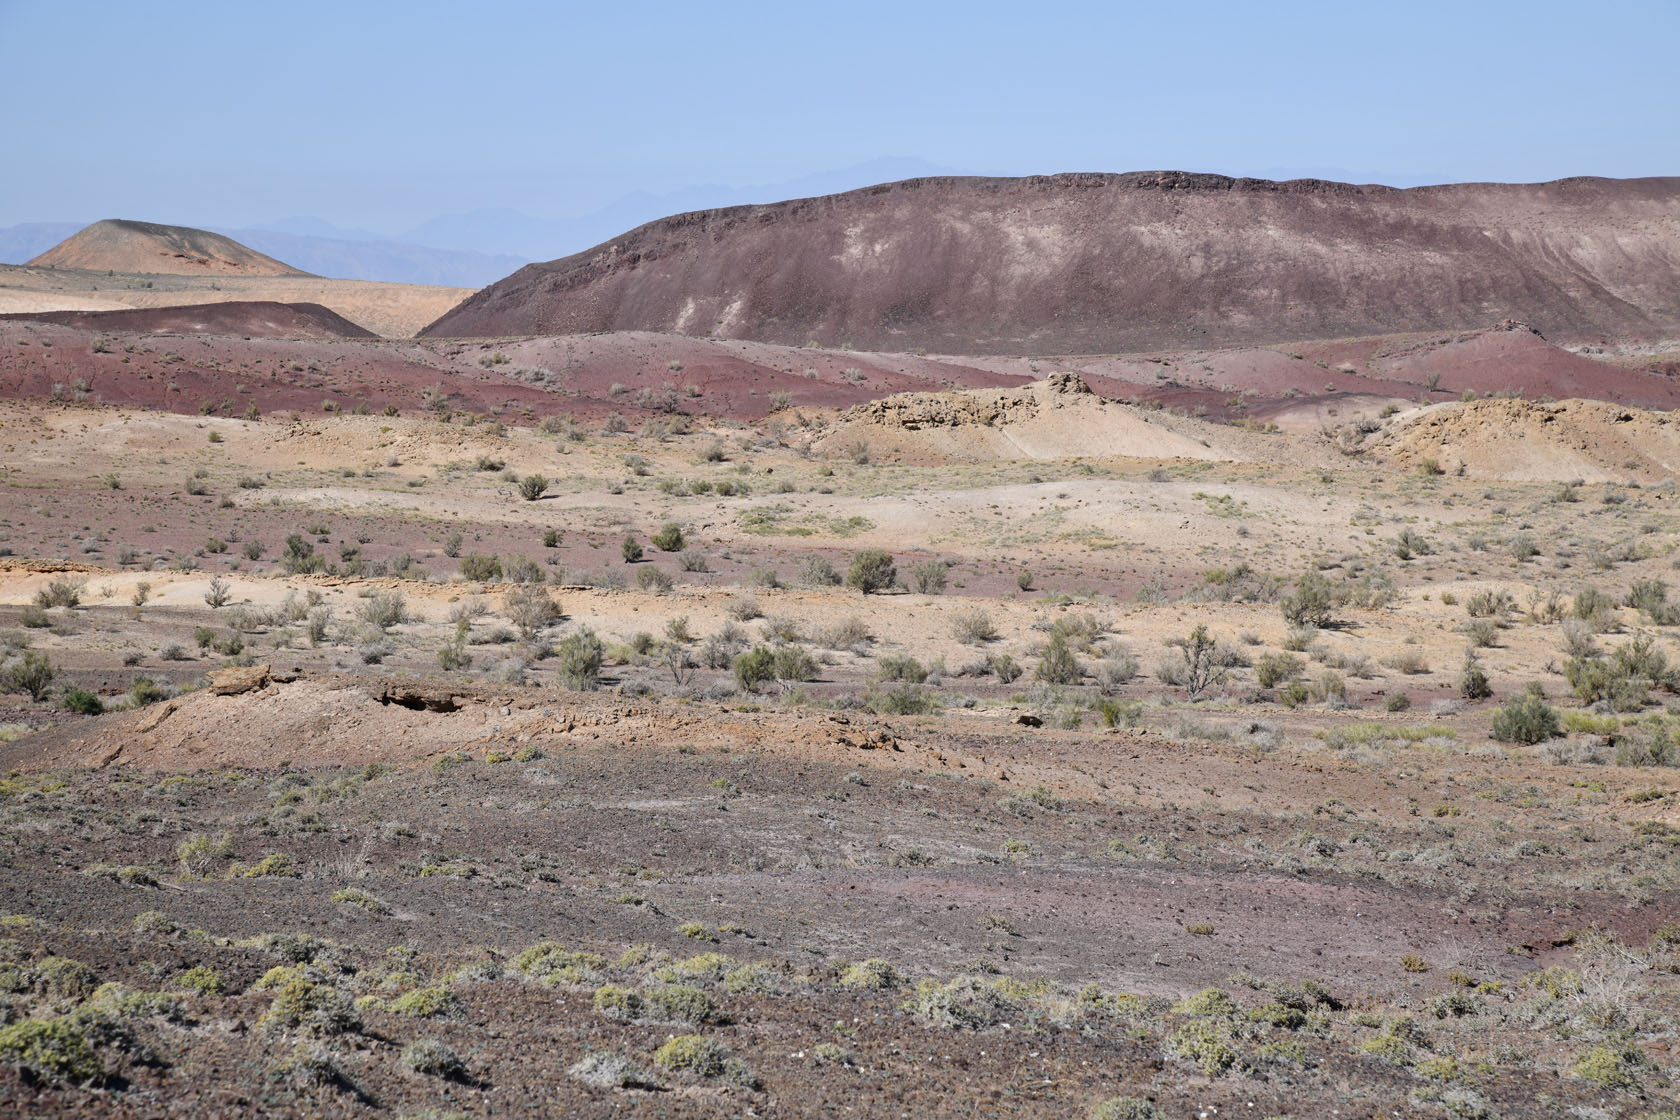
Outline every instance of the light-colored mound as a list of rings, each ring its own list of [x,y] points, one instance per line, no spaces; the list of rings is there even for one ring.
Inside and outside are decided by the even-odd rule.
[[[1157,459],[1235,460],[1244,458],[1218,438],[1218,428],[1110,401],[1094,394],[1077,375],[1064,373],[1018,387],[973,389],[939,393],[900,393],[848,409],[839,416],[836,429],[819,442],[819,450],[836,454],[865,442],[872,457],[913,462],[976,462],[1009,459],[1048,459],[1082,457],[1123,457]]]
[[[1444,405],[1420,413],[1416,419],[1369,446],[1373,455],[1411,469],[1428,459],[1450,472],[1461,469],[1469,476],[1517,481],[1616,481],[1632,477],[1657,478],[1680,475],[1680,424],[1671,413],[1654,413],[1603,402],[1579,400],[1539,403],[1515,399],[1487,399]]]
[[[0,314],[174,307],[231,302],[314,303],[322,306],[381,337],[406,338],[471,293],[470,289],[320,278],[306,275],[142,274],[0,265]]]
[[[219,234],[193,228],[114,219],[94,223],[28,262],[30,266],[149,274],[279,276],[308,274]]]

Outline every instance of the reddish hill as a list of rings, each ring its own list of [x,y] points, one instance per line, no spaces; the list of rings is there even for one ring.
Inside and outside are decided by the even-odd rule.
[[[1559,339],[1652,338],[1680,331],[1680,179],[1573,179],[1533,185],[1465,184],[1403,190],[1303,180],[1283,183],[1173,172],[1056,175],[1017,179],[927,178],[806,200],[690,213],[651,223],[583,253],[523,269],[467,299],[422,333],[468,338],[644,329],[798,345],[810,340],[871,350],[931,349],[951,353],[1112,353],[1473,328],[1501,318],[1522,318]]]
[[[141,333],[236,335],[255,337],[303,339],[370,338],[379,337],[324,306],[313,303],[285,303],[270,301],[236,301],[212,304],[86,312],[60,311],[0,316],[2,318],[55,323],[84,330]]]
[[[149,274],[273,276],[305,276],[310,275],[224,236],[197,229],[126,220],[105,220],[93,224],[26,263],[30,266]]]

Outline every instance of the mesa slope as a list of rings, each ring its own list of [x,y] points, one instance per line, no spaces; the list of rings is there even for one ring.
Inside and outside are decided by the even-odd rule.
[[[1174,172],[1037,176],[1019,179],[920,178],[819,198],[683,214],[654,222],[574,256],[525,268],[478,293],[428,327],[425,334],[458,338],[644,329],[798,345],[810,340],[877,350],[927,349],[950,353],[1110,353],[1477,327],[1506,316],[1525,319],[1558,340],[1664,337],[1680,330],[1680,179],[1572,179],[1532,185],[1464,184],[1404,190],[1304,180],[1283,183]]]

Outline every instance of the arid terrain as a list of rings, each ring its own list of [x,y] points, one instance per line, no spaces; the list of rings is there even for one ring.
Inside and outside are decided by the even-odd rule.
[[[1311,338],[1470,329],[1508,316],[1535,322],[1568,343],[1673,336],[1680,327],[1680,231],[1674,221],[1680,179],[1569,179],[1539,184],[1460,184],[1407,189],[1307,180],[1280,182],[1168,171],[991,178],[920,178],[818,198],[675,215],[566,258],[529,266],[483,289],[425,330],[427,335],[470,337],[639,329],[780,343],[989,354],[1150,351],[1175,347],[1230,347]]]
[[[1511,292],[1494,314],[1442,327],[1279,333],[1283,344],[1172,341],[1126,353],[870,351],[668,332],[398,338],[330,300],[246,295],[215,308],[37,309],[0,320],[0,1106],[16,1116],[901,1116],[1673,1118],[1680,1104],[1680,432],[1673,332],[1581,340]]]

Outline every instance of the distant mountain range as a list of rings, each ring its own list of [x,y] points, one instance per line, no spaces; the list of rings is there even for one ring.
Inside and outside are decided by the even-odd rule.
[[[488,208],[440,216],[395,235],[343,227],[315,217],[294,216],[249,227],[203,226],[307,272],[335,278],[481,288],[530,263],[568,255],[591,247],[648,222],[686,211],[821,195],[894,179],[947,173],[951,170],[913,158],[886,158],[757,188],[705,184],[665,194],[634,193],[592,213],[548,220],[505,208]],[[88,222],[34,222],[0,228],[0,264],[22,264],[83,229]]]

